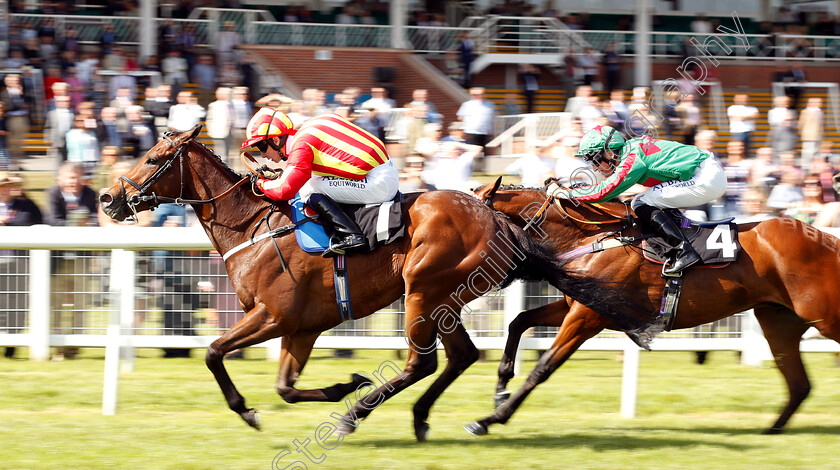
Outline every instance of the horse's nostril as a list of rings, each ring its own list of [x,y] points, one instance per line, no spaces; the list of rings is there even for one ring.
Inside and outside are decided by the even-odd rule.
[[[105,193],[100,196],[100,203],[104,205],[108,205],[113,202],[114,199],[113,196],[107,193]]]

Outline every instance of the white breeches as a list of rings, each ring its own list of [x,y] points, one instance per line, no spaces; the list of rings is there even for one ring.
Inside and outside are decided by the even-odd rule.
[[[323,194],[340,203],[357,204],[369,204],[385,202],[394,198],[399,187],[399,173],[391,160],[376,167],[367,173],[364,179],[358,181],[345,178],[313,175],[310,180],[305,183],[299,192],[302,200],[306,201],[312,193],[318,193]]]
[[[686,208],[706,204],[722,196],[726,189],[727,181],[725,172],[713,155],[700,163],[691,179],[684,181],[677,180],[660,183],[637,195],[632,201],[631,207],[635,209],[642,205],[646,205],[659,208]]]

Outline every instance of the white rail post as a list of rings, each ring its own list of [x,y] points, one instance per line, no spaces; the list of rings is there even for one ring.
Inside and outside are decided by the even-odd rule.
[[[31,341],[29,345],[29,355],[31,361],[45,361],[50,359],[51,291],[50,266],[50,250],[30,250],[29,295],[29,330]]]
[[[624,350],[624,355],[620,414],[622,418],[634,418],[636,415],[636,406],[638,382],[640,351],[638,347],[627,338]]]
[[[742,317],[741,323],[742,339],[741,364],[749,366],[761,367],[766,360],[772,360],[773,356],[770,350],[761,328],[754,314],[754,310],[750,309]]]
[[[509,324],[515,319],[518,314],[524,310],[524,282],[518,280],[506,288],[504,292],[504,322],[505,328],[503,333],[503,337],[506,345],[509,334]],[[516,351],[516,357],[514,365],[514,373],[519,375],[521,364],[521,340]]]
[[[107,328],[105,352],[105,358],[103,382],[102,409],[102,414],[106,416],[112,416],[116,412],[119,376],[120,334],[120,312],[116,308],[112,308],[109,317],[109,324]],[[121,293],[120,288],[112,288],[115,301]]]
[[[266,346],[266,361],[279,361],[281,354],[281,338],[274,338],[265,342]]]
[[[134,334],[135,304],[136,262],[136,252],[122,249],[113,249],[111,256],[111,285],[117,295],[113,296],[114,307],[119,313],[119,322],[121,330],[121,335],[130,336]],[[122,372],[132,372],[134,368],[134,348],[129,340],[121,349],[122,368]]]

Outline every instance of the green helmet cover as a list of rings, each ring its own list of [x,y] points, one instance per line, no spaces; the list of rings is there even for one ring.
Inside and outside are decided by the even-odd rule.
[[[625,140],[623,136],[613,128],[609,126],[597,126],[589,131],[582,137],[579,151],[574,156],[582,157],[587,160],[591,160],[606,150],[619,151],[625,145]]]

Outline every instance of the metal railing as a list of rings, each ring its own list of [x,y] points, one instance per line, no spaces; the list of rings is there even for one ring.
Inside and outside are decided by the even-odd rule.
[[[553,18],[492,16],[466,18],[460,27],[405,26],[405,43],[410,50],[421,53],[443,53],[456,50],[460,34],[466,30],[475,39],[480,53],[550,56],[554,57],[569,50],[579,55],[588,45],[603,51],[610,44],[615,44],[620,55],[634,58],[636,31],[586,30],[572,30]],[[198,8],[189,19],[172,19],[178,25],[192,24],[198,46],[212,46],[226,22],[231,22],[246,44],[339,47],[392,47],[391,25],[359,25],[275,22],[267,10]],[[686,40],[696,38],[702,45],[709,37],[724,44],[733,52],[724,54],[714,45],[711,49],[718,59],[773,60],[840,61],[840,36],[795,35],[787,34],[742,35],[714,34],[702,36],[689,32],[666,32],[650,31],[651,57],[684,57]],[[141,18],[79,15],[51,15],[14,13],[9,15],[12,22],[38,30],[47,18],[54,20],[58,39],[62,39],[67,28],[75,28],[82,43],[98,43],[104,23],[114,24],[118,43],[129,45],[139,45]],[[154,22],[158,28],[167,20],[158,17]],[[740,39],[748,40],[749,49]]]
[[[541,113],[497,116],[494,123],[495,129],[505,129],[487,144],[487,147],[500,147],[501,155],[509,155],[521,153],[533,153],[536,148],[554,143],[563,132],[571,127],[572,119],[571,113],[560,112],[558,113]],[[513,147],[516,140],[524,140],[524,152],[515,152]]]

